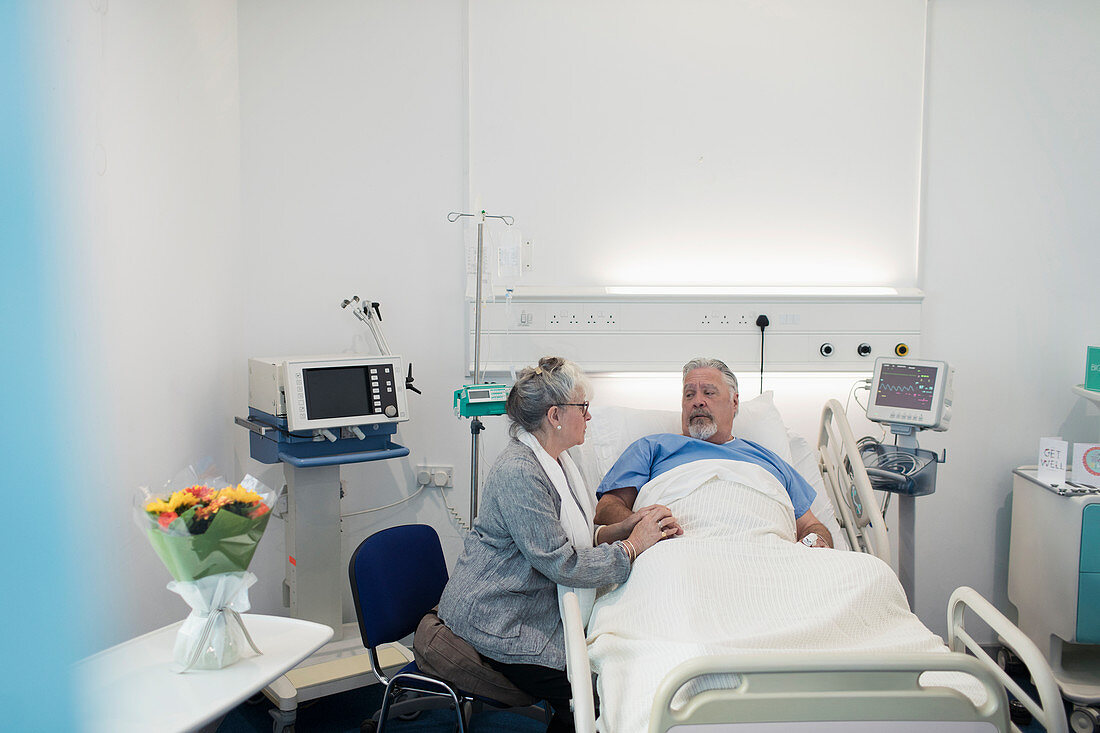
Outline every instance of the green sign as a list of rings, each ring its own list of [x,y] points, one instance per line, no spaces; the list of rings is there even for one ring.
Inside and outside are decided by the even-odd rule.
[[[1089,390],[1100,391],[1100,347],[1096,346],[1088,346],[1087,351],[1086,376],[1085,375],[1084,387]]]

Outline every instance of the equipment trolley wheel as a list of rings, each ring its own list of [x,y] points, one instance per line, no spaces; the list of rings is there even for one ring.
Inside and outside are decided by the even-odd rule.
[[[999,667],[1011,676],[1017,676],[1027,671],[1026,665],[1007,647],[1002,646],[997,650],[996,660]]]
[[[1100,729],[1100,712],[1096,708],[1080,706],[1075,705],[1069,716],[1068,721],[1070,730],[1076,733],[1097,733]]]

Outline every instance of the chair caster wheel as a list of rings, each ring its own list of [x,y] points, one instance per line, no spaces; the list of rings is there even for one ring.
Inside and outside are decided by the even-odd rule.
[[[375,733],[378,727],[378,721],[371,719],[367,719],[362,722],[360,726],[360,733]]]
[[[1069,717],[1068,721],[1070,730],[1076,733],[1095,733],[1100,730],[1100,713],[1095,708],[1075,706]]]

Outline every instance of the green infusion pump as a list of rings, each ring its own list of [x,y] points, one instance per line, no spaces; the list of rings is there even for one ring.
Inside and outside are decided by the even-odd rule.
[[[499,384],[481,384],[465,386],[454,391],[454,410],[456,415],[463,417],[468,417],[506,414],[506,401],[509,389],[507,385]]]

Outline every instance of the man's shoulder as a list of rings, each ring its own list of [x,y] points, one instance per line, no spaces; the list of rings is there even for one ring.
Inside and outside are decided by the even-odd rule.
[[[674,433],[656,433],[641,437],[631,445],[679,445],[687,441],[694,440],[689,437]]]
[[[743,438],[736,437],[725,445],[735,450],[753,450],[775,460],[786,463],[777,453],[757,442]]]

